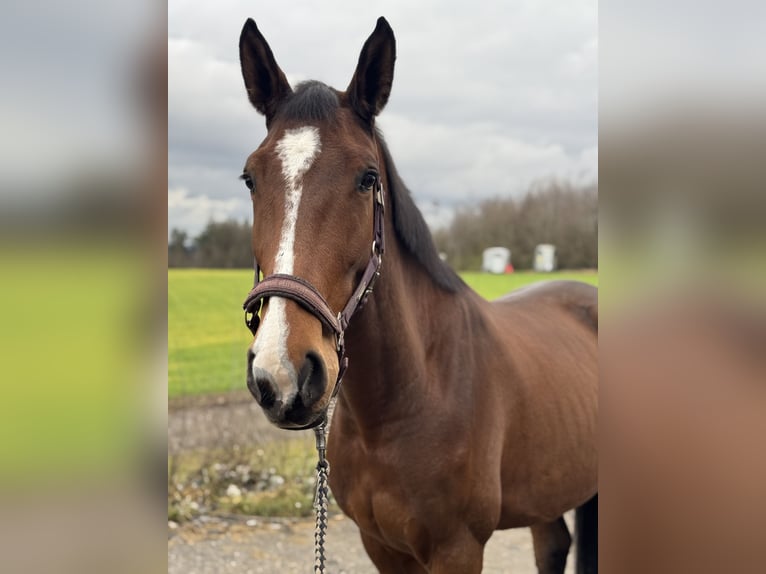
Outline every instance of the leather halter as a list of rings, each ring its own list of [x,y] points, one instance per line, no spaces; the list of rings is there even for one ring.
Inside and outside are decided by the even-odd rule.
[[[256,334],[260,321],[259,314],[263,300],[272,297],[282,297],[295,301],[317,318],[327,329],[333,332],[335,338],[339,369],[332,396],[336,396],[340,388],[341,381],[348,364],[348,359],[345,355],[344,335],[352,316],[363,307],[372,291],[380,272],[385,245],[384,238],[384,194],[379,174],[374,190],[373,237],[370,259],[358,284],[345,306],[339,313],[335,314],[326,300],[312,284],[298,276],[283,274],[271,274],[260,281],[260,266],[254,260],[254,286],[249,293],[243,305],[245,312],[245,323],[252,333]]]

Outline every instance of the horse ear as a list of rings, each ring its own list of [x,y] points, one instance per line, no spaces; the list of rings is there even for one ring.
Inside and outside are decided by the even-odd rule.
[[[252,19],[248,18],[242,30],[239,45],[241,68],[249,100],[258,111],[266,117],[266,122],[268,126],[281,102],[293,92],[284,74],[277,64],[270,47]]]
[[[393,31],[385,18],[380,17],[374,30],[363,46],[355,73],[347,89],[347,93],[351,106],[365,122],[372,123],[373,119],[381,112],[388,100],[392,86],[396,53],[396,45]]]

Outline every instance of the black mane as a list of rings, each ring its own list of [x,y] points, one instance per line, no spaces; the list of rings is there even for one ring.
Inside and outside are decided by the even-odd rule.
[[[441,259],[435,246],[429,229],[421,213],[414,202],[410,192],[397,172],[388,148],[380,131],[376,129],[376,134],[382,150],[387,170],[387,177],[391,202],[394,229],[401,244],[425,270],[439,287],[449,292],[457,292],[465,288],[465,282]]]

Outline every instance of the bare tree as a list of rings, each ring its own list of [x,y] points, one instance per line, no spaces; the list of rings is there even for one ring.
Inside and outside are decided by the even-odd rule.
[[[518,268],[532,268],[535,247],[542,242],[556,245],[559,268],[597,268],[597,237],[598,194],[596,184],[578,187],[566,183],[551,181],[535,186],[521,199],[506,198],[485,200],[476,207],[458,211],[451,225],[434,233],[434,240],[439,250],[446,253],[452,266],[460,270],[476,270],[480,268],[483,249],[492,246],[505,246],[511,250],[514,266]]]

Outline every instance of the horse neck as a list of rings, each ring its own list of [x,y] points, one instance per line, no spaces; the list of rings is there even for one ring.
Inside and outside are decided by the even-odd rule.
[[[340,397],[345,413],[362,432],[372,435],[386,423],[410,413],[419,412],[418,406],[429,394],[428,386],[443,377],[435,377],[432,353],[437,336],[439,352],[451,353],[450,345],[460,343],[456,340],[461,330],[456,328],[460,321],[458,315],[466,308],[461,293],[448,293],[441,289],[398,243],[389,222],[387,224],[387,249],[381,275],[366,307],[353,317],[346,334],[347,354],[350,362]]]

